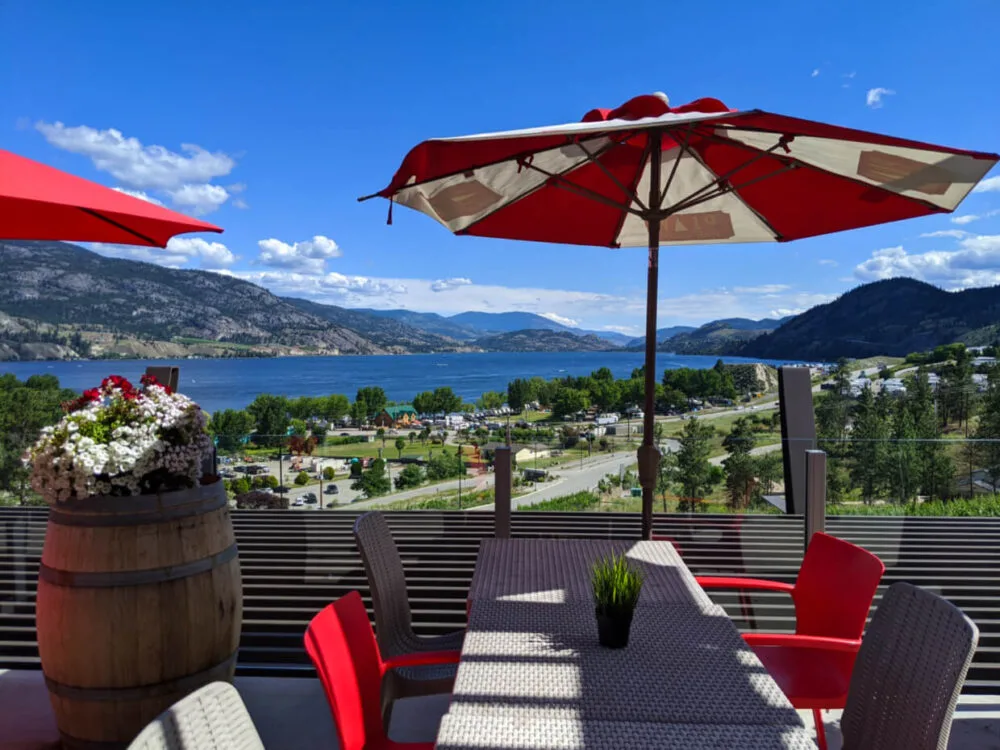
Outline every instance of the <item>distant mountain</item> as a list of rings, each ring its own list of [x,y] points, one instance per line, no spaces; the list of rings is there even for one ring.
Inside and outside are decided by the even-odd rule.
[[[509,352],[558,352],[605,351],[617,349],[615,346],[593,334],[579,335],[566,331],[553,331],[533,329],[496,334],[478,339],[474,344],[486,351]]]
[[[95,355],[114,353],[124,356],[182,356],[192,352],[187,345],[202,346],[193,353],[205,353],[204,347],[224,343],[226,352],[235,354],[257,346],[268,353],[287,353],[294,349],[316,353],[376,354],[388,351],[355,332],[300,310],[255,284],[224,275],[204,271],[168,269],[154,264],[109,258],[69,243],[51,242],[0,241],[0,311],[18,319],[18,326],[49,336],[53,326],[94,333]]]
[[[362,308],[357,308],[355,312],[391,319],[426,332],[460,341],[471,341],[484,335],[485,330],[455,322],[451,319],[435,313],[425,313],[415,312],[403,309],[385,310]]]
[[[776,329],[790,318],[753,320],[741,318],[729,318],[710,322],[692,331],[677,334],[658,344],[658,351],[689,355],[697,354],[702,355],[735,354],[745,343]]]
[[[693,326],[675,326],[665,328],[657,329],[656,336],[658,343],[679,334],[692,332],[697,328]],[[630,348],[636,348],[643,349],[645,346],[645,336],[630,339],[625,345]]]
[[[448,320],[456,324],[468,326],[484,332],[497,333],[533,330],[571,331],[575,329],[551,320],[543,316],[526,312],[504,312],[500,313],[478,312],[465,312],[448,317]]]
[[[304,312],[311,314],[335,324],[355,331],[377,345],[391,351],[395,350],[416,353],[455,351],[463,349],[464,345],[452,338],[432,333],[405,323],[395,318],[378,316],[367,312],[318,303],[304,299],[287,297],[282,300]]]
[[[949,343],[962,342],[971,345],[992,344],[1000,335],[1000,286],[947,292],[929,284],[911,279],[901,278],[875,282],[858,287],[827,304],[815,307],[787,322],[779,328],[746,344],[739,353],[750,357],[810,360],[832,360],[842,357],[861,358],[879,354],[899,356]]]

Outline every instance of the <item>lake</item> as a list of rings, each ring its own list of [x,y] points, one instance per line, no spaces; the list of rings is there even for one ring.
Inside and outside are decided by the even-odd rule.
[[[473,401],[487,390],[505,390],[508,382],[516,378],[580,376],[606,365],[617,378],[625,378],[644,362],[642,352],[577,352],[569,353],[490,353],[266,358],[262,359],[226,359],[156,360],[0,362],[0,373],[9,372],[22,379],[34,374],[54,374],[64,386],[78,391],[98,385],[108,374],[122,375],[136,383],[147,366],[177,364],[180,368],[180,390],[210,412],[227,408],[244,408],[260,393],[283,394],[287,396],[345,394],[352,398],[360,386],[381,385],[390,401],[407,401],[420,392],[448,385],[467,401]],[[657,358],[657,369],[686,367],[705,368],[713,366],[719,357],[660,354]],[[759,361],[733,357],[722,357],[726,363],[745,363]],[[775,366],[788,363],[764,361]]]

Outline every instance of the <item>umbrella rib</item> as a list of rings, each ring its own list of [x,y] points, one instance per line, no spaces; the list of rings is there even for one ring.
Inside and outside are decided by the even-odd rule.
[[[792,155],[780,157],[794,162],[803,168],[811,169],[852,183],[867,188],[883,191],[891,195],[915,202],[925,206],[936,213],[949,213],[953,211],[942,207],[930,201],[890,190],[887,186],[867,182],[863,180],[827,169],[802,160]],[[734,146],[748,151],[759,152],[759,149],[731,138],[723,138],[717,135],[708,133],[698,133],[703,137],[727,145]],[[749,132],[760,132],[781,135],[775,131],[759,130],[755,131],[745,128]]]
[[[667,209],[667,215],[670,215],[734,192],[739,198],[738,191],[756,183],[792,170],[798,168],[798,165],[786,165],[770,173],[756,177],[739,185],[729,185],[725,187],[719,186],[716,192],[702,196],[691,195]],[[742,201],[746,206],[746,201]]]
[[[134,236],[155,247],[162,247],[162,245],[151,238],[143,234],[132,229],[127,226],[108,217],[94,210],[82,207],[78,207],[81,211],[90,215]]]
[[[679,166],[680,158],[676,158],[670,172],[669,176],[659,196],[659,200],[657,208],[661,208],[666,198],[667,193],[671,185]],[[683,145],[680,140],[671,133],[681,150],[687,151],[687,142],[686,137]],[[689,124],[686,129],[685,136],[689,136],[693,130],[693,125]]]
[[[634,185],[633,190],[637,195],[639,182],[641,181],[646,162],[652,149],[651,139],[647,139],[642,155],[639,161],[640,168],[634,171]],[[620,247],[620,243],[616,239],[620,237],[628,212],[622,211],[619,216],[612,239],[612,243],[608,246],[615,248]]]
[[[647,210],[647,207],[638,196],[637,190],[630,190],[624,186],[614,174],[600,161],[585,148],[581,142],[576,145],[586,154],[589,161],[595,164],[609,179],[613,181],[618,188],[623,192],[630,201],[636,203],[643,211]]]
[[[533,194],[545,186],[547,182],[543,182],[520,194],[480,217],[462,229],[453,233],[457,235],[466,235],[471,227],[475,226],[500,211]],[[522,164],[526,168],[533,169],[553,179],[563,179],[561,175],[572,171],[580,167],[586,160],[572,163],[561,173],[548,173],[528,162]],[[599,157],[622,142],[610,141],[593,155]],[[616,207],[621,207],[610,199],[605,199]]]
[[[619,203],[614,200],[582,186],[567,179],[561,174],[548,171],[529,163],[524,163],[525,167],[536,171],[549,178],[554,186],[573,192],[581,196],[641,217],[644,213],[637,210],[628,205]]]

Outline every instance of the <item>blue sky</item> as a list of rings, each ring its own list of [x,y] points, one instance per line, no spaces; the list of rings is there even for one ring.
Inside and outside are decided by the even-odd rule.
[[[390,228],[384,202],[356,203],[356,197],[383,188],[408,149],[424,138],[576,121],[592,107],[613,107],[639,93],[664,90],[676,104],[711,95],[733,107],[762,109],[963,148],[1000,151],[1000,61],[995,50],[1000,4],[993,0],[930,0],[918,3],[805,1],[699,4],[550,2],[261,2],[81,3],[8,0],[0,5],[0,146],[108,185],[144,194],[225,227],[222,237],[190,235],[166,250],[98,248],[101,252],[182,267],[220,269],[259,281],[273,290],[351,307],[399,307],[450,314],[468,310],[530,310],[589,327],[639,331],[644,303],[645,252],[556,246],[452,236],[428,217],[399,209]],[[669,248],[661,252],[660,325],[699,323],[719,317],[785,314],[823,302],[863,281],[894,275],[916,276],[950,289],[1000,283],[1000,170],[994,170],[986,189],[969,196],[956,213],[793,243]]]

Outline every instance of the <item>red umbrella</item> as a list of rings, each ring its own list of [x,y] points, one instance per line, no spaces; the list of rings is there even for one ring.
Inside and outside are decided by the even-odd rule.
[[[112,189],[0,149],[0,238],[12,239],[85,241],[165,247],[170,238],[180,233],[205,231],[222,232],[221,228]]]
[[[426,213],[457,234],[583,245],[650,248],[647,293],[644,438],[639,453],[640,482],[643,488],[643,536],[651,534],[653,498],[659,455],[653,441],[658,250],[660,245],[786,241],[953,210],[999,159],[998,155],[953,149],[754,110],[736,111],[709,97],[672,109],[664,94],[638,96],[615,110],[591,110],[580,123],[426,141],[411,149],[387,188],[367,198],[381,196]]]

